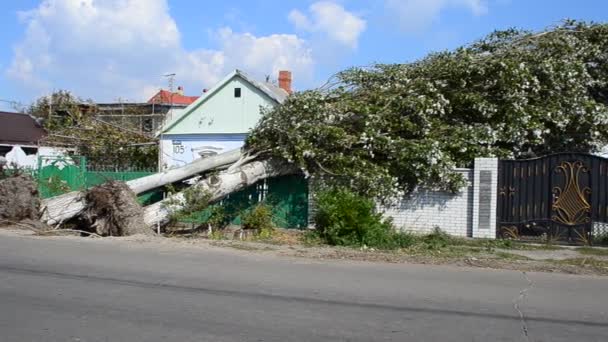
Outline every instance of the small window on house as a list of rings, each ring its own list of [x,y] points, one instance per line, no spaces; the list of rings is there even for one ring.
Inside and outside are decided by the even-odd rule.
[[[238,88],[234,88],[234,97],[236,98],[240,98],[241,96],[241,88],[237,87]]]
[[[33,155],[37,154],[38,150],[37,148],[31,147],[22,147],[22,149],[26,155]]]
[[[7,153],[11,151],[13,148],[13,146],[0,146],[0,156],[5,157]]]

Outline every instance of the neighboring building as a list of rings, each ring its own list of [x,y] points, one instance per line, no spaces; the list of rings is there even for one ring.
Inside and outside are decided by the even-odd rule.
[[[118,103],[99,103],[95,105],[96,115],[98,119],[108,123],[120,125],[125,128],[137,131],[144,134],[155,135],[160,128],[173,117],[178,115],[181,111],[196,100],[199,96],[185,96],[183,92],[183,87],[179,86],[177,92],[173,92],[165,90],[161,90],[144,103],[116,102]]]
[[[46,137],[47,133],[35,119],[29,115],[20,113],[4,112],[0,112],[0,156],[4,157],[9,165],[16,165],[20,167],[33,168],[37,168],[38,158],[39,155],[51,156],[62,155],[67,149],[44,146],[40,146],[40,140]]]
[[[165,90],[162,89],[148,100],[148,104],[167,104],[171,105],[176,106],[186,107],[196,101],[200,96],[185,96],[183,87],[179,86],[177,92],[173,92]]]
[[[291,72],[282,70],[279,74],[279,85],[255,80],[245,73],[236,69],[185,109],[164,126],[159,134],[160,139],[159,160],[161,169],[177,167],[188,163],[198,158],[221,153],[242,146],[247,134],[256,124],[260,118],[262,107],[272,107],[283,102],[291,92]]]

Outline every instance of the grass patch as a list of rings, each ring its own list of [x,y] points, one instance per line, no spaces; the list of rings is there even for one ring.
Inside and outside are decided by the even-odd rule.
[[[510,260],[514,260],[514,261],[518,260],[520,261],[531,260],[527,257],[511,253],[499,251],[495,253],[495,256],[501,259]]]
[[[587,255],[606,256],[608,256],[608,249],[606,248],[601,248],[585,247],[581,247],[576,249],[580,254]]]
[[[575,266],[580,267],[591,267],[595,268],[608,269],[608,261],[596,259],[591,257],[584,257],[580,258],[573,258],[561,260],[546,260],[556,264],[565,265]]]
[[[557,250],[562,249],[562,247],[549,244],[534,244],[504,239],[480,239],[466,238],[452,237],[452,243],[458,245],[483,248],[489,251],[496,249],[519,250]]]
[[[228,247],[239,250],[246,251],[273,251],[274,249],[268,246],[259,246],[254,244],[248,243],[228,243],[226,244],[211,244],[213,245],[221,247]]]

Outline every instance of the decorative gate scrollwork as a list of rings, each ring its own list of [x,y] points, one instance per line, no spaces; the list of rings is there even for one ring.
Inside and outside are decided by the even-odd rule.
[[[598,234],[604,234],[604,231],[594,231],[593,227],[604,227],[608,220],[608,159],[586,153],[560,153],[539,158],[524,160],[500,160],[499,165],[497,224],[499,237],[514,239],[557,241],[590,244]]]
[[[579,175],[582,171],[587,174],[588,170],[581,161],[571,162],[563,161],[556,169],[557,172],[562,172],[565,176],[565,183],[563,187],[557,186],[553,187],[554,201],[552,207],[554,213],[551,218],[552,220],[569,226],[573,226],[590,222],[589,214],[591,210],[591,206],[587,199],[591,193],[590,187],[585,187],[581,190],[579,183]]]

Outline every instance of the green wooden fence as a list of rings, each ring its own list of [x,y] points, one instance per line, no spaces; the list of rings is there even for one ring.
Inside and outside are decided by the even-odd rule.
[[[58,157],[52,156],[40,156],[38,163],[38,168],[35,173],[39,186],[39,192],[42,198],[46,198],[56,196],[71,191],[84,190],[111,180],[127,181],[154,174],[156,170],[126,170],[90,169],[87,165],[85,157],[79,156],[64,156]]]
[[[231,224],[237,225],[241,225],[241,216],[258,204],[263,202],[269,205],[272,209],[273,221],[278,227],[303,229],[307,227],[308,221],[308,182],[303,176],[295,175],[289,175],[258,182],[240,191],[230,195],[214,205],[222,206]],[[207,209],[189,216],[180,220],[182,222],[197,224],[206,222],[210,215],[212,209]]]
[[[262,181],[229,196],[215,205],[222,205],[232,224],[240,225],[241,215],[262,201],[270,205],[273,209],[273,220],[277,226],[285,228],[303,228],[307,227],[308,209],[308,182],[301,176],[291,175]],[[87,165],[85,156],[63,156],[59,157],[41,156],[38,162],[38,169],[31,172],[38,180],[39,192],[42,198],[47,198],[71,191],[84,190],[111,180],[127,181],[139,178],[155,173],[155,170],[114,170],[110,168],[100,169],[90,169]],[[147,205],[163,199],[163,189],[157,189],[139,195],[138,199],[142,205]],[[196,224],[204,223],[208,216],[210,211],[204,211],[190,216],[185,222]]]

